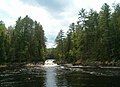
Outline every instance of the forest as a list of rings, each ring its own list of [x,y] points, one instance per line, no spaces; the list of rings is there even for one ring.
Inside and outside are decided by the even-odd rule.
[[[115,4],[111,9],[109,5],[105,3],[101,8],[102,9],[98,12],[91,9],[88,12],[87,10],[82,8],[78,13],[78,21],[75,23],[71,23],[67,32],[65,34],[63,30],[59,32],[55,40],[56,46],[55,48],[47,49],[46,46],[46,39],[42,25],[36,21],[34,21],[26,15],[27,16],[23,18],[19,17],[14,27],[10,26],[11,27],[6,28],[4,22],[0,20],[0,64],[18,62],[16,63],[27,62],[36,62],[44,61],[49,55],[53,57],[60,63],[71,63],[75,64],[92,63],[95,61],[98,63],[100,62],[108,63],[112,63],[116,62],[120,64],[120,4]]]
[[[43,61],[45,56],[44,56],[46,48],[45,41],[46,43],[46,39],[44,35],[44,31],[42,25],[36,21],[34,21],[26,15],[26,17],[24,18],[19,17],[17,21],[16,22],[15,27],[9,26],[11,27],[6,28],[4,23],[2,22],[4,21],[0,21],[0,62],[1,64],[8,63],[13,63],[30,62],[34,62]]]
[[[112,10],[110,7],[106,2],[101,8],[100,12],[95,11],[92,9],[88,11],[82,8],[79,12],[78,17],[78,21],[75,23],[70,24],[68,31],[65,34],[63,30],[60,30],[60,31],[57,36],[55,41],[57,45],[55,49],[54,48],[55,54],[54,55],[56,56],[57,60],[63,63],[67,63],[86,64],[90,64],[92,65],[96,63],[101,63],[109,65],[115,65],[116,62],[117,62],[116,66],[120,64],[119,60],[120,62],[120,4],[115,4],[112,6]]]

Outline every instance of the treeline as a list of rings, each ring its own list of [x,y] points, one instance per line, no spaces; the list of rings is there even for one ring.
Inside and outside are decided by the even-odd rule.
[[[61,62],[74,63],[79,60],[80,61],[103,61],[101,62],[110,61],[116,61],[120,60],[120,4],[117,4],[113,6],[112,11],[109,5],[105,3],[101,8],[101,10],[102,11],[98,12],[91,9],[88,13],[85,9],[81,9],[79,13],[78,18],[79,19],[77,23],[73,23],[69,26],[69,30],[67,31],[66,36],[62,30],[61,29],[59,33],[55,40],[57,45],[55,49],[54,48],[55,53],[54,55],[56,56],[57,60]]]
[[[36,21],[34,21],[30,18],[27,16],[24,18],[19,17],[17,21],[16,22],[15,27],[8,27],[8,29],[6,28],[4,23],[1,20],[0,23],[0,64],[7,63],[13,63],[18,62],[16,63],[27,62],[35,62],[42,61],[44,60],[46,47],[45,45],[46,39],[44,35],[44,31],[42,25]]]

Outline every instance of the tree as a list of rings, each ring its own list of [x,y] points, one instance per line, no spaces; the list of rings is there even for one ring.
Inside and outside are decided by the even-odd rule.
[[[110,9],[108,4],[107,6],[106,2],[102,7],[100,12],[99,15],[99,26],[98,24],[99,28],[99,32],[98,30],[99,33],[99,37],[98,35],[99,39],[98,37],[99,41],[98,44],[99,42],[99,53],[100,53],[98,57],[99,58],[103,58],[103,60],[109,60],[111,52],[110,47],[111,47],[110,42],[110,28],[109,24],[110,20]]]
[[[120,44],[120,4],[116,4],[114,7],[114,11],[111,16],[110,26],[111,30],[110,35],[111,39],[110,37],[111,41],[111,56],[112,60],[115,60],[116,61],[120,59],[120,55],[119,57],[120,53],[120,46],[119,48]]]
[[[56,49],[58,54],[58,59],[59,61],[63,60],[64,62],[64,42],[63,44],[64,40],[64,34],[63,30],[60,30],[60,31],[57,36],[55,40],[55,41],[57,45]]]
[[[5,63],[7,55],[6,57],[5,43],[6,45],[5,38],[5,34],[6,28],[4,23],[2,22],[4,21],[0,21],[0,63]]]
[[[35,62],[42,61],[44,56],[43,54],[44,54],[46,46],[45,45],[45,40],[44,31],[42,27],[42,25],[41,25],[35,21],[35,22],[30,18],[27,16],[24,18],[22,20],[20,16],[16,22],[15,29],[14,29],[12,34],[11,37],[11,43],[14,43],[12,44],[11,45],[11,51],[10,49],[11,56],[11,60],[14,62]]]

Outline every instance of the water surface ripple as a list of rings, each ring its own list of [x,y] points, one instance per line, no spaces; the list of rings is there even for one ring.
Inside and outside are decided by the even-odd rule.
[[[100,68],[92,69],[66,69],[59,67],[25,67],[23,68],[12,68],[0,69],[0,87],[120,87],[120,69],[105,69],[107,68],[99,69]]]

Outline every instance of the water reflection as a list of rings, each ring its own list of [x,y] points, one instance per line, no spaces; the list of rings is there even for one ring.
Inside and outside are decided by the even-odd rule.
[[[45,81],[46,87],[57,87],[56,84],[56,68],[58,67],[47,67],[45,68],[46,74],[46,80]]]
[[[57,76],[57,83],[58,87],[120,87],[120,70],[115,70],[99,69],[88,69],[86,70],[78,70],[80,71],[69,70],[65,71],[67,70],[60,70],[57,72],[63,72],[61,73],[58,75]],[[99,74],[100,73],[102,74]]]
[[[120,87],[120,70],[118,69],[83,69],[83,70],[81,69],[77,71],[73,70],[65,69],[58,67],[50,67],[46,68],[36,67],[27,67],[23,68],[18,68],[14,69],[10,68],[4,69],[0,69],[0,87]]]
[[[44,81],[45,83],[44,79],[45,81],[44,74],[44,70],[40,69],[35,69],[35,66],[33,69],[31,66],[31,68],[13,69],[1,70],[0,73],[0,87],[44,87]]]

